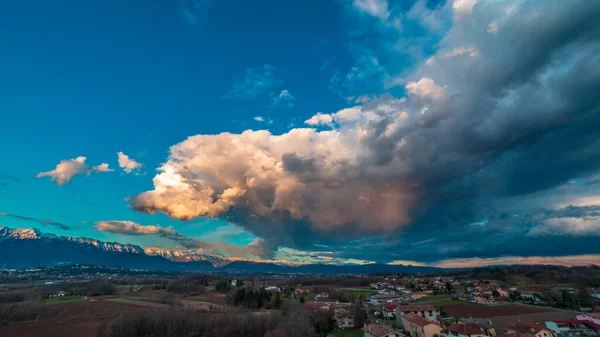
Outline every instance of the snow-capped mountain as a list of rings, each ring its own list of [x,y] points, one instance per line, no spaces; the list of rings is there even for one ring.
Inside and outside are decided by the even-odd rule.
[[[145,248],[144,251],[147,255],[154,256],[161,256],[172,261],[179,262],[188,262],[205,261],[209,262],[216,267],[220,267],[231,263],[231,260],[226,257],[222,256],[202,254],[189,253],[160,248],[158,247],[151,247],[149,248]]]

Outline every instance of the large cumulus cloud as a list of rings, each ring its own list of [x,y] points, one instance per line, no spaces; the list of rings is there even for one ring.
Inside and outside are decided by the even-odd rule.
[[[409,75],[393,79],[391,83],[404,85],[406,97],[385,96],[329,115],[320,114],[308,120],[309,127],[327,123],[327,128],[300,128],[277,136],[265,131],[246,131],[242,134],[196,135],[172,147],[168,159],[154,178],[154,188],[130,199],[135,210],[151,213],[159,211],[178,219],[187,220],[203,216],[228,218],[276,246],[309,247],[314,244],[369,235],[413,231],[417,241],[420,228],[449,228],[479,230],[469,225],[475,214],[452,219],[454,206],[472,211],[479,200],[521,196],[557,187],[571,179],[597,173],[600,162],[600,96],[594,93],[600,85],[600,2],[582,1],[454,1],[451,29],[439,43],[437,52]],[[517,234],[498,227],[495,233],[499,246]],[[449,257],[461,257],[466,250],[456,243],[442,253]],[[585,224],[574,224],[571,228],[590,227]],[[480,226],[484,232],[495,226]],[[567,220],[549,220],[548,224]],[[512,223],[499,222],[510,228]],[[523,254],[536,254],[523,250]]]

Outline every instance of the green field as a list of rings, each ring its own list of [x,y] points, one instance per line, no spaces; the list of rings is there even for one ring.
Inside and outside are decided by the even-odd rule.
[[[364,332],[362,330],[358,329],[338,329],[331,332],[330,331],[330,335],[333,335],[337,337],[362,337],[364,336]]]
[[[85,301],[86,300],[84,296],[76,296],[71,296],[53,297],[47,298],[42,300],[40,304],[43,306],[68,303]]]
[[[362,296],[369,297],[378,293],[377,292],[376,290],[365,289],[347,288],[343,288],[342,290],[353,294]]]

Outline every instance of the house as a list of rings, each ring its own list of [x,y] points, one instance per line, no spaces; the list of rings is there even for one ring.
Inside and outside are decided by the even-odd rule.
[[[397,307],[397,305],[393,304],[388,304],[383,307],[383,316],[386,318],[394,318],[395,316],[395,310]]]
[[[425,318],[419,315],[412,313],[407,313],[402,316],[402,325],[410,337],[432,337],[435,335],[441,336],[442,332],[442,327],[437,323],[432,322]]]
[[[51,295],[51,297],[63,297],[67,295],[67,292],[63,291],[58,291],[55,295]]]
[[[600,324],[595,323],[589,320],[557,320],[553,322],[557,325],[560,332],[564,334],[570,335],[574,334],[587,335],[600,335]],[[583,315],[577,315],[580,316],[585,316]]]
[[[522,300],[530,301],[534,301],[535,299],[535,292],[526,291],[522,291],[524,292],[521,292],[520,296]]]
[[[307,308],[311,310],[330,310],[331,306],[330,307],[330,303],[321,301],[309,301],[311,302],[307,302],[304,304],[305,308]]]
[[[274,293],[278,293],[282,291],[281,290],[279,287],[274,286],[270,286],[265,288],[265,291]]]
[[[370,300],[372,304],[384,304],[396,302],[403,300],[403,297],[401,295],[393,294],[377,294],[370,297]]]
[[[336,323],[336,324],[339,329],[343,329],[350,328],[354,327],[354,316],[348,309],[342,308],[336,308],[334,311],[334,316]]]
[[[520,323],[510,326],[506,327],[509,332],[519,332],[533,335],[536,337],[556,337],[554,332],[543,324],[536,322],[523,322],[525,323]]]
[[[580,314],[575,316],[577,320],[589,321],[594,323],[600,325],[600,317],[596,317],[596,315],[592,314]]]
[[[440,313],[434,306],[430,305],[405,305],[396,307],[395,311],[397,326],[403,326],[402,316],[409,313],[415,314],[420,316],[432,322],[436,322],[438,317]]]
[[[362,328],[364,332],[364,337],[400,337],[401,335],[400,331],[398,331],[386,325],[380,324],[369,324]]]
[[[478,323],[456,323],[444,330],[444,336],[449,337],[478,337],[495,336],[495,331],[493,327],[486,325],[482,325]]]

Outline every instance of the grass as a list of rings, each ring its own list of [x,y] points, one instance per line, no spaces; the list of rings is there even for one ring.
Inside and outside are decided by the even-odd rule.
[[[334,335],[337,337],[362,337],[364,336],[364,332],[359,329],[336,329],[329,333],[330,335]]]
[[[417,304],[422,303],[427,303],[436,301],[440,301],[449,299],[450,296],[448,295],[429,295],[431,296],[426,296],[418,299],[413,303]]]
[[[377,292],[376,290],[363,289],[347,288],[343,288],[342,290],[353,294],[362,296],[369,297],[378,293]]]
[[[394,319],[379,319],[380,322],[384,324],[386,324],[393,327],[396,327],[396,320]]]
[[[494,329],[496,333],[496,335],[501,335],[505,333],[505,328],[501,327],[497,326],[499,327],[494,327]]]
[[[86,300],[84,296],[76,296],[72,295],[74,296],[60,296],[47,298],[42,300],[41,303],[42,306],[47,306],[51,305],[68,303],[85,301]]]

